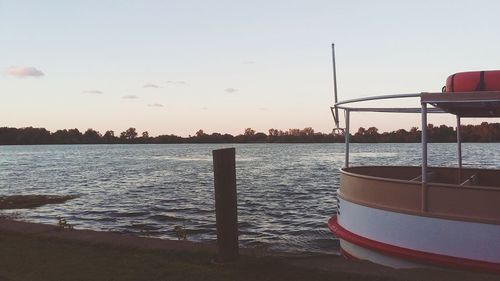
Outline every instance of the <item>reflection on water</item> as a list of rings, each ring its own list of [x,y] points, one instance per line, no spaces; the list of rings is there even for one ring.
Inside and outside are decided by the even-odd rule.
[[[77,228],[118,231],[163,238],[176,239],[174,225],[180,225],[188,230],[188,240],[215,241],[215,223],[211,150],[223,147],[235,146],[237,150],[237,171],[240,241],[242,246],[259,247],[292,252],[336,252],[338,243],[325,226],[328,219],[336,210],[335,193],[339,179],[338,169],[344,164],[343,144],[255,144],[221,145],[192,144],[188,145],[85,145],[63,146],[0,146],[0,195],[21,194],[79,194],[78,198],[59,205],[49,205],[30,210],[12,210],[24,220],[56,224],[60,215]],[[352,165],[420,165],[420,144],[351,144],[351,155]],[[464,162],[485,167],[497,167],[500,156],[497,144],[464,144]],[[432,165],[456,165],[455,144],[430,144],[429,149],[429,160]]]

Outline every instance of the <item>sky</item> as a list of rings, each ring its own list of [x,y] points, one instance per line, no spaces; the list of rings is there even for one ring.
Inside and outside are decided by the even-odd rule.
[[[500,31],[497,20],[500,1],[327,1],[311,0],[195,1],[191,0],[173,1],[55,1],[0,0],[0,127],[43,127],[51,130],[77,128],[81,131],[91,128],[101,131],[114,130],[117,134],[132,126],[153,136],[161,134],[193,135],[198,131],[240,134],[248,127],[266,134],[269,128],[282,129],[312,127],[317,131],[331,132],[334,126],[330,108],[334,101],[333,94],[331,44],[335,43],[339,100],[343,100],[374,95],[441,91],[447,77],[454,72],[499,69]],[[421,125],[419,115],[374,114],[352,114],[350,128],[377,126],[382,132]],[[430,123],[453,125],[453,116],[439,115],[428,118]],[[418,99],[377,105],[384,106],[418,106]]]

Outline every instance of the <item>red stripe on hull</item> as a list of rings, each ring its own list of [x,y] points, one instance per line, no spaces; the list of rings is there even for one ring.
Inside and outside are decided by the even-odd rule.
[[[500,273],[500,263],[494,263],[449,256],[408,249],[380,242],[363,237],[348,231],[338,224],[336,215],[329,220],[328,225],[329,229],[338,237],[356,245],[388,255],[429,264],[434,264],[463,269],[470,269]]]

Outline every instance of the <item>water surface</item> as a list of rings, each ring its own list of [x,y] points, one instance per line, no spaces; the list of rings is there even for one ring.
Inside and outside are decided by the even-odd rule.
[[[125,232],[154,237],[175,239],[174,225],[182,225],[188,232],[188,239],[196,241],[215,241],[215,223],[212,161],[211,150],[224,147],[236,147],[236,154],[240,240],[242,246],[285,251],[293,253],[335,253],[338,249],[338,241],[328,230],[326,222],[336,211],[335,193],[339,182],[339,169],[344,163],[344,146],[340,144],[249,144],[227,145],[192,144],[162,145],[58,145],[36,146],[0,146],[0,195],[27,194],[79,194],[79,198],[57,205],[48,205],[34,209],[4,211],[27,221],[56,224],[59,216],[63,217],[76,228]],[[420,165],[420,144],[351,144],[351,165]],[[465,166],[499,168],[500,150],[498,144],[464,144],[464,162]],[[429,164],[437,166],[456,165],[456,144],[429,144]]]

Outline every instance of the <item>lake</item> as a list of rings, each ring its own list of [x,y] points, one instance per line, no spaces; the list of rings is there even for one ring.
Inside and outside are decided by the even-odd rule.
[[[57,145],[35,146],[0,146],[0,195],[29,194],[55,194],[62,195],[75,194],[81,197],[65,203],[24,210],[8,210],[0,212],[25,221],[57,224],[57,217],[63,217],[76,228],[113,231],[170,239],[176,239],[174,226],[181,225],[187,230],[188,239],[194,241],[216,241],[213,185],[212,150],[225,147],[236,147],[237,183],[238,194],[239,238],[242,246],[298,253],[338,253],[338,241],[327,228],[327,221],[336,211],[335,193],[339,183],[339,169],[344,163],[344,145],[339,144],[167,144],[163,145]],[[420,165],[420,144],[351,144],[351,165]],[[464,166],[500,168],[500,144],[463,144]],[[456,166],[456,144],[429,144],[429,164],[436,166]]]

